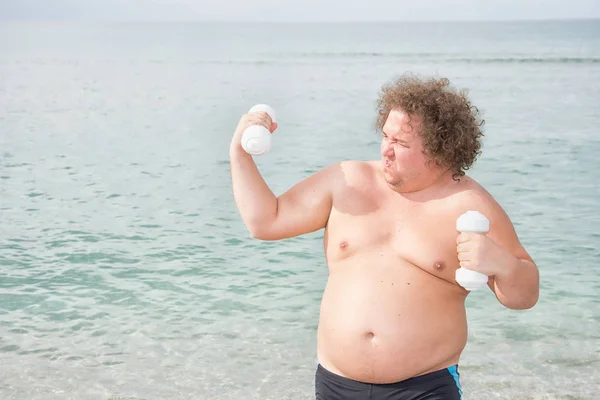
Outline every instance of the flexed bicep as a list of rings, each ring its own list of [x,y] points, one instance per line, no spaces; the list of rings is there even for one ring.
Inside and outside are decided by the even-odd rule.
[[[325,227],[332,209],[332,194],[336,179],[340,172],[340,164],[335,164],[319,171],[299,182],[277,198],[277,211],[274,219],[269,223],[257,228],[253,235],[256,239],[267,240],[278,240],[297,236],[308,233],[314,232]]]

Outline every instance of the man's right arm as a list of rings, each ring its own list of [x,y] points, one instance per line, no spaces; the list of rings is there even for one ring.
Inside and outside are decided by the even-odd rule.
[[[251,156],[247,154],[231,154],[231,171],[234,196],[238,209],[245,224],[253,237],[262,240],[276,240],[293,237],[316,231],[326,226],[332,206],[332,193],[333,175],[336,169],[334,165],[317,172],[296,184],[277,198],[270,189],[260,174]]]
[[[275,196],[262,177],[251,155],[245,152],[239,143],[239,138],[243,130],[253,119],[255,123],[261,122],[266,127],[271,126],[271,132],[277,127],[271,125],[270,119],[265,120],[264,114],[262,120],[257,117],[244,117],[236,130],[230,151],[230,162],[233,192],[237,207],[246,226],[253,237],[262,240],[277,240],[296,236],[316,231],[326,226],[332,206],[333,175],[339,170],[339,166],[333,165],[320,171],[297,183],[279,197]]]

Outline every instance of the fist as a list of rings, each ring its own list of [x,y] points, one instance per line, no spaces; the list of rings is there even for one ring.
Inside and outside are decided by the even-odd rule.
[[[262,112],[256,112],[244,114],[239,121],[234,133],[231,144],[231,150],[243,150],[241,144],[241,140],[243,133],[249,126],[256,125],[264,126],[267,129],[272,133],[277,129],[278,125],[275,121],[274,123],[268,113],[260,111]]]
[[[485,235],[481,234],[463,232],[458,235],[457,240],[457,249],[458,259],[461,267],[471,270],[490,276],[496,275],[497,271],[495,267],[503,256],[504,251],[491,239]]]

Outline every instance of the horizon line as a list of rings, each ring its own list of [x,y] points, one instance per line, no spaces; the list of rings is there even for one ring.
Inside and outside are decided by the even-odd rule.
[[[589,17],[563,17],[559,18],[551,17],[542,17],[536,18],[524,17],[489,19],[376,19],[368,20],[364,19],[350,20],[288,20],[284,19],[274,20],[246,20],[224,19],[220,20],[216,19],[121,19],[95,18],[8,18],[4,19],[0,16],[0,23],[5,22],[78,22],[125,23],[217,23],[221,24],[231,23],[254,24],[276,24],[280,23],[291,24],[322,23],[328,24],[359,23],[487,23],[510,22],[557,22],[580,21],[600,21],[600,16],[594,17]]]

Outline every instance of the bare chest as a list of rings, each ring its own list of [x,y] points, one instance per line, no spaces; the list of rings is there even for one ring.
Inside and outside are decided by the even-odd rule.
[[[386,262],[392,259],[410,263],[431,274],[450,282],[454,282],[454,272],[458,267],[456,248],[456,238],[458,234],[455,229],[455,216],[438,204],[419,204],[400,209],[378,206],[364,213],[349,213],[334,207],[330,219],[326,234],[326,255],[329,263],[346,259],[362,253],[373,253],[373,263],[378,262],[378,257],[385,257]]]

